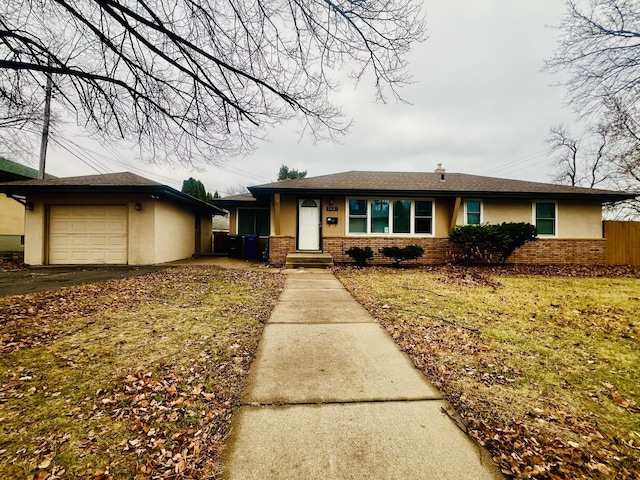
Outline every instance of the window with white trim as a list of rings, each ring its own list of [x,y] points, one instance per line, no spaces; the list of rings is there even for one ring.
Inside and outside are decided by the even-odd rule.
[[[536,227],[538,235],[547,236],[555,236],[557,233],[557,203],[554,201],[541,201],[537,202],[534,202],[533,208],[534,218],[534,224]]]
[[[465,225],[480,225],[482,222],[482,202],[479,200],[465,200]]]
[[[351,199],[348,201],[349,209],[349,233],[367,233],[368,203],[366,199]]]
[[[415,210],[414,219],[414,233],[419,234],[433,234],[433,201],[414,201]]]
[[[383,235],[387,234],[402,235],[412,234],[421,235],[432,235],[434,227],[433,200],[418,200],[379,198],[373,199],[351,198],[347,200],[348,212],[348,220],[347,231],[349,235]]]

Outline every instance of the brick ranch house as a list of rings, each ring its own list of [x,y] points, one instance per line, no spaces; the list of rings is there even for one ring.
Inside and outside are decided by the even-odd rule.
[[[537,226],[539,241],[526,245],[514,253],[508,262],[539,264],[605,264],[606,241],[603,237],[602,206],[635,197],[630,193],[496,178],[446,172],[440,167],[432,173],[354,171],[316,177],[288,180],[249,187],[249,193],[216,200],[215,205],[230,211],[230,233],[234,235],[257,235],[268,240],[268,259],[271,264],[282,265],[299,253],[329,254],[335,262],[350,262],[351,258],[343,253],[352,246],[369,246],[375,251],[374,264],[390,261],[377,253],[384,246],[421,245],[426,253],[417,262],[421,264],[439,264],[451,261],[452,246],[448,239],[448,233],[452,227],[460,225],[511,222],[526,222]]]

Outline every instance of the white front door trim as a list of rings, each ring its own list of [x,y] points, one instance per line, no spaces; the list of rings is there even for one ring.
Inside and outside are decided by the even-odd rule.
[[[298,199],[298,250],[316,251],[320,250],[320,232],[321,222],[320,199],[307,199]]]

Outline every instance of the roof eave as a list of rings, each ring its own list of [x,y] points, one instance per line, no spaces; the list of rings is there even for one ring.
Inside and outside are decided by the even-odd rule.
[[[385,189],[374,190],[368,189],[312,188],[279,188],[271,187],[265,188],[257,187],[249,187],[250,192],[258,197],[277,193],[281,194],[304,195],[325,195],[368,196],[372,195],[398,197],[406,196],[419,197],[470,197],[493,198],[546,199],[554,199],[567,198],[598,201],[612,203],[635,198],[637,194],[598,192],[509,192],[478,190],[467,190],[463,191],[449,190],[407,190]]]
[[[25,195],[38,194],[121,194],[127,195],[136,194],[145,194],[162,196],[170,198],[180,203],[187,204],[196,209],[199,213],[215,215],[225,215],[224,211],[217,207],[178,191],[170,187],[162,185],[124,185],[120,186],[116,185],[20,185],[0,184],[0,192],[11,194]]]

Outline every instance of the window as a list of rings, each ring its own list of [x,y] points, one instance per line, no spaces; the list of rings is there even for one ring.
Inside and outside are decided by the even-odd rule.
[[[349,234],[433,234],[433,202],[429,200],[385,199],[348,199],[348,225],[347,230]]]
[[[408,200],[397,200],[393,202],[393,233],[410,233],[411,217],[411,202]]]
[[[389,233],[389,200],[371,200],[371,227],[370,229],[371,233]]]
[[[238,223],[237,233],[240,235],[255,234],[263,236],[267,236],[270,234],[269,215],[269,209],[265,208],[261,209],[257,208],[239,208],[237,214],[238,214],[237,225]]]
[[[465,200],[465,225],[481,225],[481,202],[478,200]]]
[[[367,201],[360,199],[349,199],[349,233],[367,233]]]
[[[537,229],[537,233],[540,235],[556,235],[556,202],[535,202],[534,205],[535,225]]]
[[[415,201],[415,222],[414,233],[422,233],[431,234],[433,231],[432,227],[433,221],[433,203],[430,201]]]

